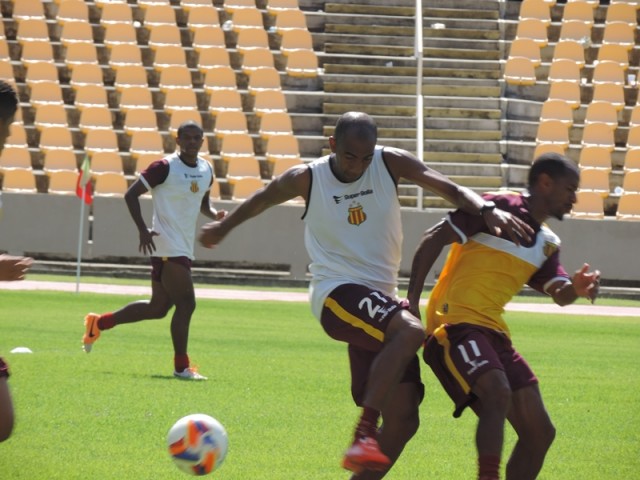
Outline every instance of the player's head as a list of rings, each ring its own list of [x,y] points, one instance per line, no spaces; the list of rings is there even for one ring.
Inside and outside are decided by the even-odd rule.
[[[191,156],[197,156],[204,141],[204,131],[200,125],[193,121],[186,121],[178,126],[176,142],[180,148],[181,153],[184,153]]]
[[[18,107],[18,100],[16,92],[11,85],[4,81],[0,80],[0,151],[2,151],[6,140],[10,133],[10,126],[12,123]]]
[[[579,184],[579,170],[575,163],[563,155],[549,152],[542,155],[535,160],[529,172],[528,179],[528,187],[532,197],[539,197],[545,208],[547,216],[552,216],[562,221],[563,215],[570,212],[572,207],[576,200],[576,194]]]
[[[334,154],[335,161],[332,165],[337,176],[344,181],[356,181],[368,167],[372,159],[377,139],[377,127],[373,119],[365,113],[359,112],[347,112],[338,119],[333,136],[329,138],[331,150]]]

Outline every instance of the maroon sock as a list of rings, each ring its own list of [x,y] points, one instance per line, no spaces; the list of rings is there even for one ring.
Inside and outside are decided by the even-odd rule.
[[[370,437],[375,438],[377,430],[377,426],[380,415],[380,411],[367,406],[363,406],[363,410],[358,424],[356,428],[356,438],[365,437]]]
[[[478,457],[479,477],[477,477],[481,480],[498,480],[499,478],[500,457],[495,455],[487,455],[485,454]]]
[[[189,358],[187,354],[176,354],[174,357],[174,363],[175,371],[177,372],[181,372],[188,368],[190,363]]]
[[[97,322],[99,330],[107,330],[113,328],[116,324],[113,315],[113,313],[109,312],[111,313],[106,313],[101,315]]]

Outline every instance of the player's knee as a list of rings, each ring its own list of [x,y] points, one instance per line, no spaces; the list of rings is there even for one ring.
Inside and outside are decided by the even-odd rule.
[[[423,343],[426,337],[424,326],[422,324],[419,320],[408,312],[404,311],[402,315],[402,326],[401,331],[405,341],[408,346],[415,347],[416,351]]]
[[[538,434],[539,441],[541,445],[540,446],[546,450],[550,447],[554,440],[556,436],[556,428],[550,420],[545,422],[541,425],[541,431],[539,436]]]
[[[151,303],[149,310],[149,315],[150,319],[161,319],[166,317],[171,307],[171,304],[155,304]]]

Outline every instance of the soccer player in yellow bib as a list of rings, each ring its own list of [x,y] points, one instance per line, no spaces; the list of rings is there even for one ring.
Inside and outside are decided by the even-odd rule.
[[[414,257],[408,294],[412,310],[417,310],[426,275],[445,246],[452,244],[446,263],[430,296],[426,313],[428,335],[424,350],[424,358],[455,404],[454,417],[459,417],[466,406],[470,406],[479,418],[476,435],[479,480],[498,480],[505,420],[509,421],[519,437],[506,468],[506,480],[527,480],[536,478],[555,435],[555,430],[543,403],[536,376],[512,345],[509,329],[502,316],[505,305],[526,285],[548,295],[559,305],[564,306],[582,296],[594,300],[598,293],[600,272],[590,270],[586,264],[571,277],[559,262],[560,240],[543,222],[551,216],[559,220],[572,209],[579,183],[579,172],[574,162],[559,154],[549,153],[541,156],[533,163],[528,176],[528,194],[505,192],[485,195],[485,209],[498,207],[525,221],[536,232],[531,241],[523,241],[518,246],[506,235],[497,235],[488,230],[481,218],[459,210],[451,213],[439,223],[426,231]]]

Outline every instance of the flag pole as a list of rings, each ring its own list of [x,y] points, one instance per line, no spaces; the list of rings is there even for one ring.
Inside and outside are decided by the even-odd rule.
[[[82,243],[83,236],[84,216],[85,205],[86,183],[82,187],[82,195],[80,212],[79,227],[78,237],[77,252],[76,277],[76,288],[75,292],[79,294],[79,288],[81,269]]]

